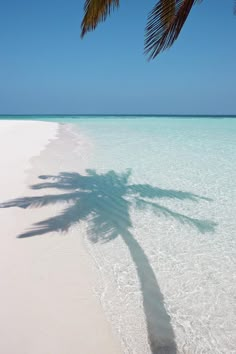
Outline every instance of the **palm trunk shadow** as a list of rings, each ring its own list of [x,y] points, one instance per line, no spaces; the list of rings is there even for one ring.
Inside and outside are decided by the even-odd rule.
[[[132,259],[135,265],[140,283],[143,301],[143,307],[145,316],[150,347],[153,354],[174,354],[177,352],[174,332],[171,323],[170,317],[165,309],[164,298],[160,290],[156,277],[147,257],[142,248],[132,235],[128,230],[124,230],[121,235],[122,238],[129,250]]]

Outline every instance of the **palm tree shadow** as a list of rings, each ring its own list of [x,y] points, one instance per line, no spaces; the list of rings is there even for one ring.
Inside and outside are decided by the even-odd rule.
[[[20,198],[0,204],[0,208],[17,207],[23,208],[36,207],[42,207],[46,205],[61,203],[66,203],[66,207],[57,215],[37,223],[28,231],[17,237],[22,238],[43,235],[50,232],[66,232],[74,225],[83,220],[88,220],[88,237],[93,242],[108,242],[120,236],[128,248],[132,259],[135,265],[139,279],[143,302],[143,307],[146,320],[149,343],[152,354],[173,354],[177,352],[174,333],[169,316],[165,308],[164,299],[159,287],[155,274],[144,251],[130,231],[132,224],[129,211],[131,206],[141,209],[150,208],[158,215],[169,217],[192,226],[202,233],[213,231],[216,225],[213,221],[197,219],[175,212],[157,203],[155,199],[168,198],[197,202],[202,199],[210,202],[210,199],[186,192],[162,189],[146,184],[130,184],[129,179],[131,174],[130,170],[120,174],[112,171],[100,175],[94,170],[87,170],[87,175],[63,172],[56,176],[48,175],[38,176],[43,182],[30,187],[35,190],[55,189],[62,192],[59,194]]]

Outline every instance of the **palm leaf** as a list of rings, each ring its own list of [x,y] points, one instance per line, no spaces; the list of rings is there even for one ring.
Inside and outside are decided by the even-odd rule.
[[[166,26],[170,23],[172,19],[175,14],[175,10],[176,0],[160,0],[160,4],[161,8],[162,8],[160,18],[161,16],[161,22],[162,22],[164,26]]]
[[[119,0],[87,0],[85,1],[84,10],[84,17],[81,26],[81,37],[83,37],[84,36],[86,32],[94,30],[99,22],[104,21],[105,21],[107,17],[114,9],[119,7]]]
[[[160,0],[154,7],[148,16],[148,20],[146,28],[145,43],[145,53],[149,55],[149,59],[155,58],[160,52],[170,47],[178,37],[183,26],[194,4],[200,0]]]

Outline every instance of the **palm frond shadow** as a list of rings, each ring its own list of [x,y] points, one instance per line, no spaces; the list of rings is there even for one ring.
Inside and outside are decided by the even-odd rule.
[[[129,184],[131,171],[129,170],[124,173],[118,173],[111,171],[100,175],[94,170],[86,170],[87,175],[64,172],[57,175],[43,175],[38,177],[44,181],[30,187],[36,190],[56,189],[59,194],[20,198],[0,204],[0,208],[18,207],[22,208],[41,207],[52,204],[67,203],[66,207],[58,215],[36,223],[30,230],[20,234],[18,238],[24,238],[42,235],[51,232],[66,232],[74,225],[83,220],[88,220],[88,237],[93,242],[108,242],[120,236],[127,246],[136,268],[140,284],[151,352],[155,354],[166,353],[176,353],[175,337],[169,316],[165,308],[163,296],[160,289],[154,272],[144,251],[130,231],[132,224],[129,211],[131,206],[141,209],[151,208],[156,215],[172,218],[182,223],[190,225],[203,233],[213,231],[216,225],[213,221],[192,218],[174,211],[157,203],[156,200],[164,198],[184,200],[190,200],[196,203],[200,200],[211,201],[210,199],[196,195],[192,193],[173,190],[162,189],[146,184]]]

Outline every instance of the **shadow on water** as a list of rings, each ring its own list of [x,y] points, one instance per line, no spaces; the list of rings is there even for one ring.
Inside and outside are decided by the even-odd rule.
[[[64,172],[57,175],[43,175],[38,177],[43,181],[30,187],[36,190],[56,189],[62,193],[58,194],[20,198],[0,204],[0,208],[17,207],[25,208],[36,207],[59,203],[67,203],[65,208],[57,215],[37,223],[28,231],[17,237],[24,238],[41,235],[51,232],[66,232],[72,226],[83,220],[88,220],[88,237],[93,242],[108,242],[120,236],[128,248],[132,259],[135,265],[139,279],[150,347],[153,354],[173,354],[177,352],[174,333],[169,316],[165,308],[163,296],[161,292],[154,272],[144,251],[130,231],[132,224],[129,210],[132,205],[139,209],[150,208],[158,215],[172,218],[197,229],[202,233],[214,231],[216,224],[211,221],[192,218],[174,211],[157,203],[156,199],[167,198],[185,200],[196,202],[202,199],[208,201],[210,199],[186,192],[162,189],[146,184],[130,184],[129,180],[131,173],[130,169],[124,173],[117,173],[113,171],[98,175],[95,170],[87,170],[85,175]]]

